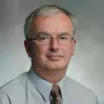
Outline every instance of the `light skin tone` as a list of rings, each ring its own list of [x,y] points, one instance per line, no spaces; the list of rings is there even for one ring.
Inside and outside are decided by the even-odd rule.
[[[71,20],[66,15],[62,13],[58,13],[58,14],[50,16],[39,16],[33,21],[32,28],[32,29],[36,31],[31,35],[31,39],[32,38],[36,37],[37,33],[39,35],[40,32],[46,34],[47,34],[55,39],[52,39],[50,43],[51,44],[39,44],[36,40],[28,41],[26,40],[24,43],[26,50],[28,54],[32,61],[32,66],[35,71],[39,76],[48,81],[54,84],[58,83],[65,75],[67,68],[71,58],[72,55],[73,57],[75,45],[76,44],[76,40],[75,39],[71,40],[71,42],[67,44],[59,44],[56,38],[60,35],[65,34],[69,35],[71,37],[73,36],[72,25]]]

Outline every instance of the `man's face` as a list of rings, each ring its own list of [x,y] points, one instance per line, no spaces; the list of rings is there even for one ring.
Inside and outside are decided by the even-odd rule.
[[[38,16],[33,22],[32,28],[35,32],[32,34],[31,38],[37,37],[37,35],[41,35],[40,36],[44,34],[52,37],[53,38],[49,44],[40,44],[35,40],[33,40],[30,42],[29,43],[31,49],[30,50],[28,53],[32,59],[32,65],[39,69],[39,68],[43,70],[57,70],[66,69],[70,60],[70,59],[74,52],[74,49],[76,41],[75,40],[71,40],[71,42],[67,44],[62,44],[58,43],[57,39],[56,38],[61,35],[64,34],[66,34],[70,36],[68,37],[72,37],[73,33],[72,24],[70,20],[67,16],[62,13],[58,13],[58,14],[51,16]]]

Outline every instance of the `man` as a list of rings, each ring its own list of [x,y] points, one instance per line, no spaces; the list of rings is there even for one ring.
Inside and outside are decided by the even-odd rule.
[[[74,49],[76,44],[75,36],[76,26],[76,21],[74,17],[70,12],[55,5],[45,5],[35,10],[27,17],[25,22],[24,31],[26,39],[24,42],[25,47],[28,55],[31,59],[32,64],[29,72],[27,72],[9,82],[5,85],[1,87],[0,96],[0,104],[97,104],[97,99],[93,92],[86,88],[82,85],[77,82],[66,76],[65,76],[68,65],[70,60],[74,53]]]

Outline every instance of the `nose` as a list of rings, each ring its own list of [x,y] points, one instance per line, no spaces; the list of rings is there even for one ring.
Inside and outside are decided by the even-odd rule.
[[[51,42],[50,43],[50,50],[56,51],[59,50],[59,44],[57,38],[52,38]]]

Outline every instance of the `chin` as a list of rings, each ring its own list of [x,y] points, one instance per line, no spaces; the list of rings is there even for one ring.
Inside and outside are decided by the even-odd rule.
[[[64,58],[60,58],[54,57],[55,58],[51,57],[53,58],[45,58],[41,61],[40,65],[41,64],[43,68],[51,71],[52,70],[66,70],[68,66],[69,60],[65,60]]]
[[[49,70],[65,70],[67,67],[67,65],[65,64],[55,62],[53,63],[49,63],[45,65],[45,68]]]

